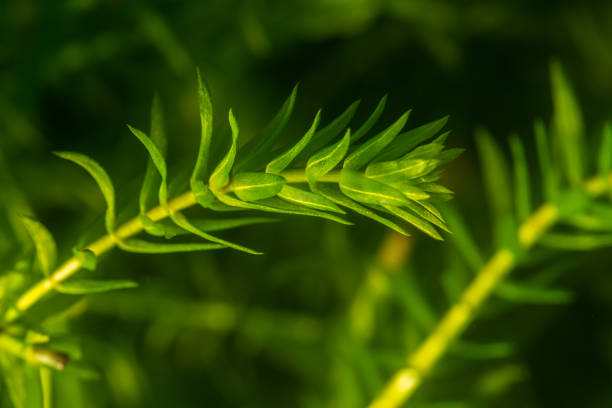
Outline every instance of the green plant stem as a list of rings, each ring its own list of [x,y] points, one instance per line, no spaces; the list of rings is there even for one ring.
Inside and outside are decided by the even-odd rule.
[[[21,295],[14,305],[8,309],[4,317],[4,323],[10,323],[14,321],[62,282],[72,276],[82,268],[83,264],[78,258],[73,256],[60,266],[46,278],[42,280]],[[98,257],[114,248],[118,242],[136,235],[142,232],[144,227],[139,217],[134,217],[119,227],[111,234],[105,235],[84,248],[90,251]],[[197,203],[194,194],[189,191],[169,201],[167,207],[158,206],[147,212],[146,216],[156,223],[175,213],[191,207]],[[287,183],[306,183],[307,179],[304,170],[290,170],[280,174],[285,178]],[[327,182],[337,182],[339,178],[339,172],[333,172],[318,181]],[[231,192],[231,184],[223,190]]]
[[[62,370],[67,362],[69,357],[66,354],[48,349],[26,344],[19,340],[3,332],[0,336],[0,350],[26,361],[26,362],[52,368],[58,370]]]
[[[451,344],[463,331],[474,318],[479,307],[490,295],[502,279],[515,267],[518,254],[511,249],[501,248],[495,252],[464,291],[457,302],[452,306],[433,331],[421,344],[410,357],[407,366],[396,373],[381,392],[369,406],[369,408],[391,408],[398,407],[412,395],[440,358],[448,349]],[[522,250],[529,250],[544,233],[558,221],[559,215],[558,207],[550,203],[546,203],[541,206],[527,219],[520,226],[518,230],[518,240]],[[593,197],[599,196],[608,190],[612,184],[612,172],[607,178],[598,176],[586,181],[583,187],[588,194]]]

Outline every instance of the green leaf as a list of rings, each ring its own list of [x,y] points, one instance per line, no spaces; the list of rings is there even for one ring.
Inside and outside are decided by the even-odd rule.
[[[520,139],[516,136],[512,136],[510,139],[510,145],[513,157],[514,177],[514,185],[515,205],[518,222],[521,222],[527,219],[531,212],[531,203],[530,192],[529,173],[523,145]]]
[[[418,145],[435,136],[436,133],[444,127],[448,120],[448,116],[445,117],[421,126],[403,133],[397,136],[392,143],[375,158],[375,161],[383,161],[396,160],[409,152]]]
[[[140,214],[138,218],[142,224],[145,231],[151,235],[158,237],[166,236],[166,231],[163,225],[159,223],[152,221],[149,217],[144,214]]]
[[[256,169],[261,165],[267,161],[267,157],[277,139],[289,120],[293,110],[299,84],[296,84],[293,89],[290,95],[274,118],[255,136],[240,150],[240,159],[236,165],[235,172],[242,172]]]
[[[431,197],[430,195],[420,188],[416,186],[412,183],[408,181],[406,182],[394,185],[393,187],[404,194],[405,197],[411,200],[425,200]]]
[[[239,198],[244,201],[256,201],[262,199],[276,196],[281,190],[285,184],[285,179],[279,175],[267,173],[237,173],[232,179],[230,190]]]
[[[105,224],[108,233],[112,235],[115,225],[115,203],[114,188],[110,179],[110,178],[106,172],[97,162],[85,155],[79,153],[69,152],[54,152],[55,155],[66,160],[72,161],[86,170],[95,180],[103,195],[107,205],[105,216]]]
[[[192,233],[193,234],[210,241],[214,242],[223,246],[228,247],[244,252],[257,255],[262,253],[251,249],[238,244],[236,244],[209,234],[201,230],[194,225],[185,217],[181,213],[177,213],[171,214],[171,219],[180,227]]]
[[[310,144],[298,157],[298,161],[310,156],[315,152],[319,151],[330,143],[339,135],[344,131],[346,136],[346,128],[354,116],[357,109],[361,101],[358,100],[352,104],[338,117],[326,126],[315,133]]]
[[[190,180],[190,184],[193,190],[193,184],[198,180],[203,180],[205,177],[209,159],[211,142],[213,130],[213,109],[209,91],[206,82],[202,79],[199,68],[197,71],[199,109],[201,128],[201,135],[199,148],[195,166]]]
[[[167,142],[164,127],[163,113],[161,108],[161,104],[158,95],[155,95],[153,101],[151,112],[151,139],[163,156],[167,148]],[[140,213],[143,214],[147,211],[149,198],[154,187],[156,172],[154,165],[151,161],[148,160],[145,175],[139,197],[139,203]]]
[[[266,173],[279,174],[291,164],[291,163],[302,151],[310,142],[320,121],[321,110],[319,110],[316,115],[312,125],[302,138],[292,147],[269,163],[266,167]]]
[[[443,239],[434,227],[428,222],[419,217],[397,207],[386,205],[382,208],[384,208],[389,212],[409,223],[415,227],[433,238],[437,240],[443,241]]]
[[[438,154],[436,158],[439,162],[438,166],[442,166],[445,165],[454,160],[462,154],[465,150],[466,149],[458,148],[453,148],[443,151],[439,154]]]
[[[455,340],[452,345],[449,352],[455,355],[466,358],[477,359],[496,359],[509,357],[513,353],[514,349],[513,345],[508,342],[482,343],[470,342],[463,340]]]
[[[83,268],[92,271],[96,270],[97,262],[97,257],[91,250],[85,249],[73,248],[73,254],[80,263]]]
[[[343,164],[343,168],[351,170],[358,170],[370,163],[376,156],[388,146],[403,128],[405,125],[410,114],[410,111],[407,111],[395,122],[386,129],[360,146],[352,153],[347,157]]]
[[[612,169],[612,127],[610,123],[606,123],[603,128],[601,144],[599,149],[598,162],[598,169],[600,176],[604,178],[604,180],[610,180],[610,173]]]
[[[191,186],[192,191],[194,195],[196,202],[204,208],[208,208],[213,202],[215,198],[214,194],[210,190],[208,186],[201,180],[196,180]]]
[[[408,201],[408,203],[404,206],[415,214],[432,224],[445,231],[448,233],[451,233],[445,222],[441,218],[441,216],[437,210],[434,210],[436,214],[435,214],[430,211],[420,202],[416,202]],[[433,208],[430,205],[429,208]]]
[[[365,173],[368,178],[379,181],[383,181],[390,184],[396,183],[400,183],[406,180],[413,179],[424,176],[437,167],[439,162],[431,159],[426,160],[422,159],[401,159],[403,160],[374,163],[368,166]]]
[[[57,255],[56,243],[52,235],[43,224],[29,217],[22,216],[21,218],[26,230],[32,239],[34,243],[36,251],[36,257],[42,271],[45,275],[49,275],[52,271],[56,263]]]
[[[567,179],[572,186],[577,186],[583,181],[583,163],[584,127],[581,112],[568,80],[567,80],[563,71],[561,65],[558,61],[553,61],[550,67],[550,71],[553,106],[553,138],[561,160],[561,164]]]
[[[569,291],[557,289],[537,287],[529,284],[506,281],[500,283],[495,292],[498,297],[508,301],[519,303],[536,304],[564,304],[572,301],[574,297],[573,293]]]
[[[333,203],[333,202],[318,194],[302,190],[285,184],[278,195],[278,197],[295,204],[312,208],[322,211],[329,211],[344,214],[346,213]]]
[[[262,217],[243,217],[239,218],[204,219],[191,219],[189,222],[202,231],[209,232],[222,231],[241,227],[259,224],[277,222],[279,219]],[[174,224],[166,226],[168,233],[174,236],[188,234],[189,232]]]
[[[362,206],[344,195],[341,191],[338,186],[326,183],[322,183],[316,185],[316,191],[325,197],[339,205],[343,206],[363,216],[365,216],[390,228],[408,237],[410,234],[397,224],[383,217],[366,207]]]
[[[308,161],[306,167],[306,174],[309,184],[313,185],[322,177],[337,166],[346,154],[350,144],[350,130],[347,130],[343,138],[339,142],[327,147],[312,156]]]
[[[547,233],[540,239],[539,243],[544,246],[555,249],[566,250],[589,251],[612,246],[612,234],[570,233]]]
[[[404,156],[402,159],[432,159],[437,157],[440,152],[444,149],[444,144],[432,143],[427,144],[419,146]]]
[[[167,253],[190,252],[226,248],[227,246],[222,244],[212,243],[157,243],[134,239],[130,239],[128,240],[123,240],[118,242],[118,246],[125,251],[146,254],[162,254]]]
[[[516,229],[512,227],[514,218],[512,206],[512,197],[507,167],[502,153],[499,147],[487,131],[483,129],[478,129],[476,133],[476,140],[482,165],[485,188],[492,212],[492,217],[497,247],[506,247],[515,241]]]
[[[70,280],[57,286],[56,291],[66,294],[79,295],[105,292],[122,289],[133,288],[138,286],[137,282],[126,280]]]
[[[552,164],[548,137],[544,123],[540,119],[534,123],[534,132],[536,139],[538,158],[546,200],[553,202],[556,200],[559,194],[559,188],[558,175]]]
[[[167,171],[165,159],[160,151],[152,140],[143,132],[129,125],[128,126],[129,130],[136,136],[146,149],[154,165],[161,177],[161,181],[159,191],[159,199],[160,203],[165,209],[167,206]]]
[[[232,136],[230,148],[227,154],[217,166],[211,175],[209,181],[209,186],[212,191],[218,191],[227,185],[229,181],[229,176],[233,166],[236,154],[236,144],[239,131],[239,127],[231,109],[229,110],[229,121],[232,132]]]
[[[456,247],[459,253],[464,258],[465,262],[474,273],[476,273],[481,269],[485,262],[483,254],[470,233],[463,218],[454,206],[449,205],[445,205],[441,206],[444,217],[446,220],[449,227],[454,233],[451,237],[451,241]]]
[[[456,194],[453,191],[446,187],[442,185],[435,183],[422,183],[418,185],[422,190],[428,193],[437,194],[447,194],[452,195]]]
[[[368,131],[373,127],[380,117],[386,105],[387,95],[384,95],[381,99],[372,113],[368,118],[362,125],[353,135],[352,140],[354,144],[369,132]]]
[[[368,204],[398,206],[405,205],[408,201],[401,192],[391,187],[379,182],[370,179],[358,173],[345,169],[341,171],[340,184],[340,188],[343,193],[356,201]]]
[[[280,199],[277,197],[260,200],[256,203],[252,202],[244,202],[225,194],[217,193],[216,195],[219,200],[226,205],[239,208],[257,210],[267,212],[284,214],[312,216],[327,219],[347,225],[352,225],[351,223],[334,215],[302,207]]]

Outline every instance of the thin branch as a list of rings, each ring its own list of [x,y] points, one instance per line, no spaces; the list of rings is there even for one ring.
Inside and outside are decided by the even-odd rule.
[[[510,249],[503,248],[496,251],[461,295],[458,302],[452,306],[433,331],[423,342],[410,357],[408,366],[398,371],[369,406],[369,408],[394,408],[399,406],[413,394],[451,344],[464,330],[474,318],[479,307],[490,295],[499,283],[515,266],[517,255]],[[544,233],[558,221],[559,215],[559,209],[551,203],[546,203],[541,206],[526,220],[520,226],[518,232],[519,243],[523,250],[529,250]],[[612,172],[607,179],[603,177],[597,176],[585,182],[584,189],[590,196],[595,197],[605,193],[612,185]]]

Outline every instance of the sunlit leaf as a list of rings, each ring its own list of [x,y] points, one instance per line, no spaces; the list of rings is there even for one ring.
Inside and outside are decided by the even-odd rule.
[[[383,181],[391,184],[396,183],[400,183],[406,180],[414,179],[426,175],[438,166],[439,161],[431,159],[401,159],[403,160],[373,163],[368,166],[365,173],[368,178],[379,181]]]
[[[559,178],[557,173],[551,162],[550,146],[545,126],[541,120],[537,120],[534,125],[534,133],[536,138],[536,142],[538,154],[538,160],[540,167],[541,175],[546,199],[551,202],[554,202],[557,198],[559,194]]]
[[[389,213],[393,214],[407,222],[428,235],[433,238],[437,240],[443,241],[442,237],[432,225],[427,221],[423,219],[400,208],[388,205],[383,206]]]
[[[235,172],[242,172],[254,170],[267,161],[267,157],[277,139],[286,125],[292,113],[296,97],[299,84],[296,84],[293,89],[290,95],[274,118],[240,150],[239,155],[240,158],[235,167]]]
[[[80,263],[83,268],[92,271],[96,269],[97,263],[97,257],[91,250],[85,249],[73,248],[73,254]]]
[[[330,211],[343,214],[346,213],[333,203],[333,202],[318,194],[292,187],[288,185],[284,185],[278,195],[278,197],[290,202],[322,211]]]
[[[370,179],[358,173],[348,170],[342,170],[340,181],[340,188],[344,194],[357,201],[368,204],[398,206],[403,205],[408,201],[401,192],[387,185]]]
[[[109,176],[106,172],[97,162],[85,155],[79,153],[69,152],[54,152],[55,155],[66,160],[72,161],[86,170],[95,180],[103,195],[107,205],[105,216],[105,222],[106,228],[109,234],[112,234],[115,227],[115,197],[114,188]]]
[[[285,184],[285,179],[282,177],[275,174],[265,173],[238,173],[232,178],[231,189],[237,197],[244,201],[253,201],[276,196],[281,190]]]
[[[384,95],[381,99],[372,113],[368,118],[353,135],[352,138],[353,143],[355,143],[365,136],[369,130],[373,127],[380,117],[386,105],[387,95]]]
[[[396,137],[390,145],[375,158],[375,161],[388,161],[395,160],[403,156],[420,144],[435,136],[438,131],[442,129],[448,120],[448,116],[445,117],[421,126],[400,134]]]
[[[280,174],[301,152],[309,143],[317,128],[320,121],[320,117],[321,111],[319,110],[316,115],[312,125],[299,142],[269,163],[266,168],[266,173]]]
[[[312,186],[318,180],[337,166],[347,153],[350,142],[350,130],[347,130],[343,138],[336,143],[320,151],[309,158],[306,168],[306,175],[309,182]]]
[[[343,168],[356,171],[367,165],[369,163],[382,151],[388,146],[403,128],[407,122],[410,112],[410,111],[405,113],[395,122],[386,129],[360,146],[346,158],[343,164]]]
[[[235,118],[231,109],[229,110],[229,119],[231,130],[232,130],[231,143],[229,151],[217,166],[209,178],[209,186],[213,191],[217,191],[223,188],[229,181],[230,173],[233,166],[236,154],[236,143],[239,132],[239,128]]]
[[[208,88],[206,83],[202,78],[199,69],[197,71],[199,110],[201,129],[201,135],[199,148],[195,166],[190,181],[191,188],[196,181],[205,179],[210,155],[210,147],[213,130],[212,126],[213,122],[213,108]]]

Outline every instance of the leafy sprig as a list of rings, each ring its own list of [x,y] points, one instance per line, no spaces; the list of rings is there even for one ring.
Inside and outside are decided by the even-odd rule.
[[[242,148],[237,148],[240,129],[232,109],[228,114],[230,133],[228,149],[219,162],[212,162],[210,152],[213,141],[212,117],[213,107],[207,86],[197,71],[201,127],[200,144],[187,191],[175,197],[169,197],[166,151],[168,146],[160,100],[157,95],[152,102],[150,134],[128,125],[130,132],[141,142],[149,157],[138,199],[138,214],[123,224],[117,225],[115,188],[105,169],[93,159],[80,153],[56,152],[56,156],[79,165],[95,180],[106,202],[105,223],[106,234],[85,247],[75,249],[73,257],[57,267],[56,243],[50,232],[38,221],[24,217],[24,224],[35,244],[38,263],[46,277],[20,295],[3,311],[5,325],[11,328],[24,313],[45,296],[55,291],[71,295],[80,295],[134,287],[137,283],[124,280],[96,280],[71,278],[80,268],[95,270],[98,257],[116,246],[126,251],[140,253],[167,253],[230,248],[253,254],[260,252],[217,236],[216,232],[275,220],[267,217],[214,217],[219,212],[258,211],[275,214],[306,215],[350,225],[347,210],[372,219],[407,236],[409,224],[437,239],[443,239],[437,228],[448,231],[445,221],[436,206],[438,202],[451,198],[454,193],[437,183],[442,172],[441,166],[461,154],[461,149],[443,149],[447,133],[433,139],[446,123],[446,117],[415,129],[404,131],[410,112],[404,114],[391,125],[368,137],[380,118],[386,103],[386,95],[353,134],[349,126],[360,102],[355,102],[337,117],[321,128],[322,112],[318,111],[307,131],[295,142],[281,144],[280,138],[291,116],[297,94],[297,86],[271,121]],[[182,211],[193,206],[201,207],[204,212],[201,218],[188,218]],[[176,238],[188,235],[200,238],[203,242],[176,242]],[[145,232],[150,238],[135,237]],[[151,206],[152,196],[156,196],[156,204]]]

